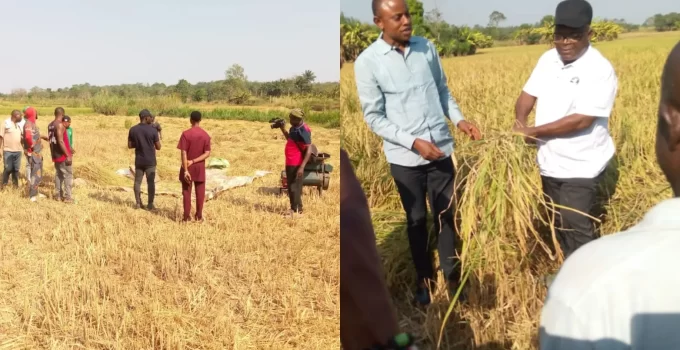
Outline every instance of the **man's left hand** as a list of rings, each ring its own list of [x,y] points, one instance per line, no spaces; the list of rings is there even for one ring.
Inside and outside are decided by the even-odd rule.
[[[535,130],[535,128],[531,127],[524,127],[514,126],[512,130],[514,132],[524,135],[524,139],[526,143],[531,143],[535,142],[535,138],[537,137]]]
[[[474,125],[466,121],[462,120],[457,125],[458,129],[467,135],[473,140],[479,140],[482,138],[481,133],[478,128]]]
[[[300,166],[297,171],[296,178],[297,179],[302,179],[303,177],[304,171],[304,167],[302,166]]]

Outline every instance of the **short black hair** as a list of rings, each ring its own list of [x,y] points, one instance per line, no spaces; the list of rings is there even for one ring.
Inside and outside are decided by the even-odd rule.
[[[140,120],[145,119],[143,118],[151,117],[151,113],[148,109],[144,109],[140,111],[139,116]]]
[[[190,120],[193,122],[200,122],[202,117],[200,111],[192,111],[190,115]]]
[[[57,107],[54,112],[55,116],[60,115],[66,114],[65,113],[65,112],[63,108],[61,107]]]
[[[380,8],[382,4],[383,0],[372,0],[372,12],[374,16],[378,16],[379,14]]]
[[[670,105],[680,110],[680,85],[677,84],[680,80],[680,69],[677,68],[680,63],[680,43],[679,41],[671,51],[665,63],[662,74],[661,79],[660,105]],[[659,111],[658,120],[658,129],[661,134],[667,141],[670,135],[669,130],[669,125]]]
[[[665,63],[661,79],[661,99],[663,103],[680,104],[680,86],[677,84],[680,80],[680,69],[678,69],[678,65],[680,65],[680,42],[678,42],[671,51]]]
[[[21,115],[21,111],[15,109],[15,111],[14,109],[11,113],[12,117],[14,114],[18,114]]]

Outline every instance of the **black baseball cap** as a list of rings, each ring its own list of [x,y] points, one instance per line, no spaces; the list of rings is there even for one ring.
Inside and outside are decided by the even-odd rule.
[[[555,16],[555,25],[561,25],[572,28],[582,28],[591,24],[593,16],[593,10],[591,5],[585,0],[564,0],[557,5]]]
[[[65,122],[71,122],[71,120],[70,116],[66,115],[64,117],[63,115],[62,121]]]
[[[151,117],[152,115],[149,110],[145,109],[144,108],[141,112],[140,110],[139,116],[140,118]]]

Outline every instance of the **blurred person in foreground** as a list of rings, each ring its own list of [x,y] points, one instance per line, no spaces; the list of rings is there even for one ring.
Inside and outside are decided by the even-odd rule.
[[[366,197],[354,172],[346,152],[341,149],[340,159],[341,171],[340,235],[341,253],[340,301],[341,305],[340,327],[342,348],[346,350],[385,349],[416,349],[410,335],[403,333],[398,334],[399,329],[396,317],[387,288],[381,261],[376,246],[376,239],[372,224],[371,217]]]
[[[63,123],[63,119],[65,112],[62,107],[57,107],[54,112],[55,119],[48,125],[48,134],[49,144],[53,162],[55,167],[55,200],[67,203],[73,203],[72,194],[73,172],[72,171],[72,154],[67,133]]]
[[[461,131],[474,140],[482,138],[479,130],[473,125],[466,121],[448,89],[446,77],[434,44],[422,37],[412,36],[411,15],[405,0],[373,0],[372,7],[375,23],[382,31],[378,39],[359,55],[354,66],[358,93],[366,123],[371,130],[383,139],[385,155],[397,188],[406,215],[408,239],[417,276],[415,301],[423,306],[430,303],[430,289],[434,274],[427,221],[427,197],[430,201],[437,237],[441,268],[452,292],[458,288],[461,276],[459,263],[456,251],[457,237],[454,219],[455,206],[452,202],[455,173],[452,157],[454,150],[454,141],[446,121],[447,117]]]
[[[42,144],[42,140],[48,141],[47,137],[41,135],[39,127],[37,125],[38,114],[36,109],[32,107],[27,107],[25,113],[24,138],[24,151],[30,167],[30,178],[28,182],[29,191],[29,197],[30,201],[35,202],[40,196],[38,190],[38,188],[42,180],[43,162],[43,157],[42,153],[43,149]]]
[[[285,131],[285,124],[281,124],[280,128],[287,141],[285,148],[285,162],[286,176],[288,187],[288,192],[290,203],[290,217],[301,216],[303,212],[302,193],[304,177],[304,169],[311,157],[312,151],[311,147],[312,141],[311,129],[304,121],[305,114],[301,109],[297,108],[291,110],[289,114],[289,121],[291,125],[289,131]]]
[[[620,350],[680,349],[680,299],[677,294],[680,289],[680,275],[676,271],[679,261],[677,249],[680,244],[680,130],[680,42],[674,48],[666,61],[661,80],[661,96],[657,112],[656,149],[657,160],[673,192],[673,198],[663,201],[651,209],[637,225],[623,232],[603,237],[580,248],[566,260],[550,288],[541,316],[540,337],[540,347],[544,350],[574,350],[597,349]]]
[[[597,190],[603,179],[606,167],[615,153],[615,146],[608,130],[608,124],[619,85],[612,63],[590,44],[593,9],[586,0],[567,0],[559,3],[555,10],[554,48],[544,53],[540,58],[515,104],[516,123],[513,129],[526,136],[527,141],[536,142],[538,147],[537,160],[541,175],[543,191],[547,199],[558,205],[577,210],[555,208],[559,213],[556,217],[557,238],[565,259],[580,247],[597,238],[592,219],[582,213],[590,215],[596,201]],[[526,119],[536,104],[536,126],[528,128]],[[545,276],[548,285],[552,280],[554,275]]]
[[[141,196],[141,184],[144,177],[146,177],[148,194],[147,210],[154,210],[156,165],[157,166],[156,152],[162,148],[157,130],[151,126],[151,114],[146,108],[139,112],[140,123],[130,128],[128,138],[128,149],[135,149],[135,171],[134,190],[136,205],[134,206],[138,209],[144,208]]]
[[[184,211],[183,216],[183,221],[187,222],[191,221],[191,196],[192,184],[195,188],[196,200],[196,209],[195,220],[199,222],[203,222],[203,207],[205,200],[206,172],[206,167],[205,160],[210,156],[211,150],[211,139],[208,133],[199,126],[203,115],[198,111],[193,111],[190,116],[191,127],[182,133],[177,147],[181,152],[181,167],[179,175],[179,179],[182,185],[183,207]]]
[[[11,117],[4,121],[2,131],[0,134],[0,144],[2,144],[3,157],[4,167],[2,177],[2,185],[3,187],[7,186],[11,177],[14,188],[18,188],[19,184],[19,172],[21,165],[21,160],[23,151],[22,140],[23,131],[21,125],[19,124],[22,119],[21,113],[18,109],[11,112]]]

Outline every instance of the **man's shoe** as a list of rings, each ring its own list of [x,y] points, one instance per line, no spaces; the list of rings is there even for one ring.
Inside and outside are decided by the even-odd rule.
[[[136,209],[140,209],[144,208],[144,206],[141,202],[137,202],[134,207]]]
[[[146,208],[148,211],[152,211],[156,209],[154,205],[151,203],[152,204],[148,204]]]
[[[452,298],[455,297],[456,293],[458,293],[458,290],[461,285],[458,281],[448,281],[448,289],[449,293]],[[465,288],[464,285],[458,297],[458,302],[464,302],[466,298]]]
[[[429,288],[423,286],[419,286],[416,290],[414,301],[418,304],[422,306],[426,306],[430,304],[431,302],[430,293]]]

